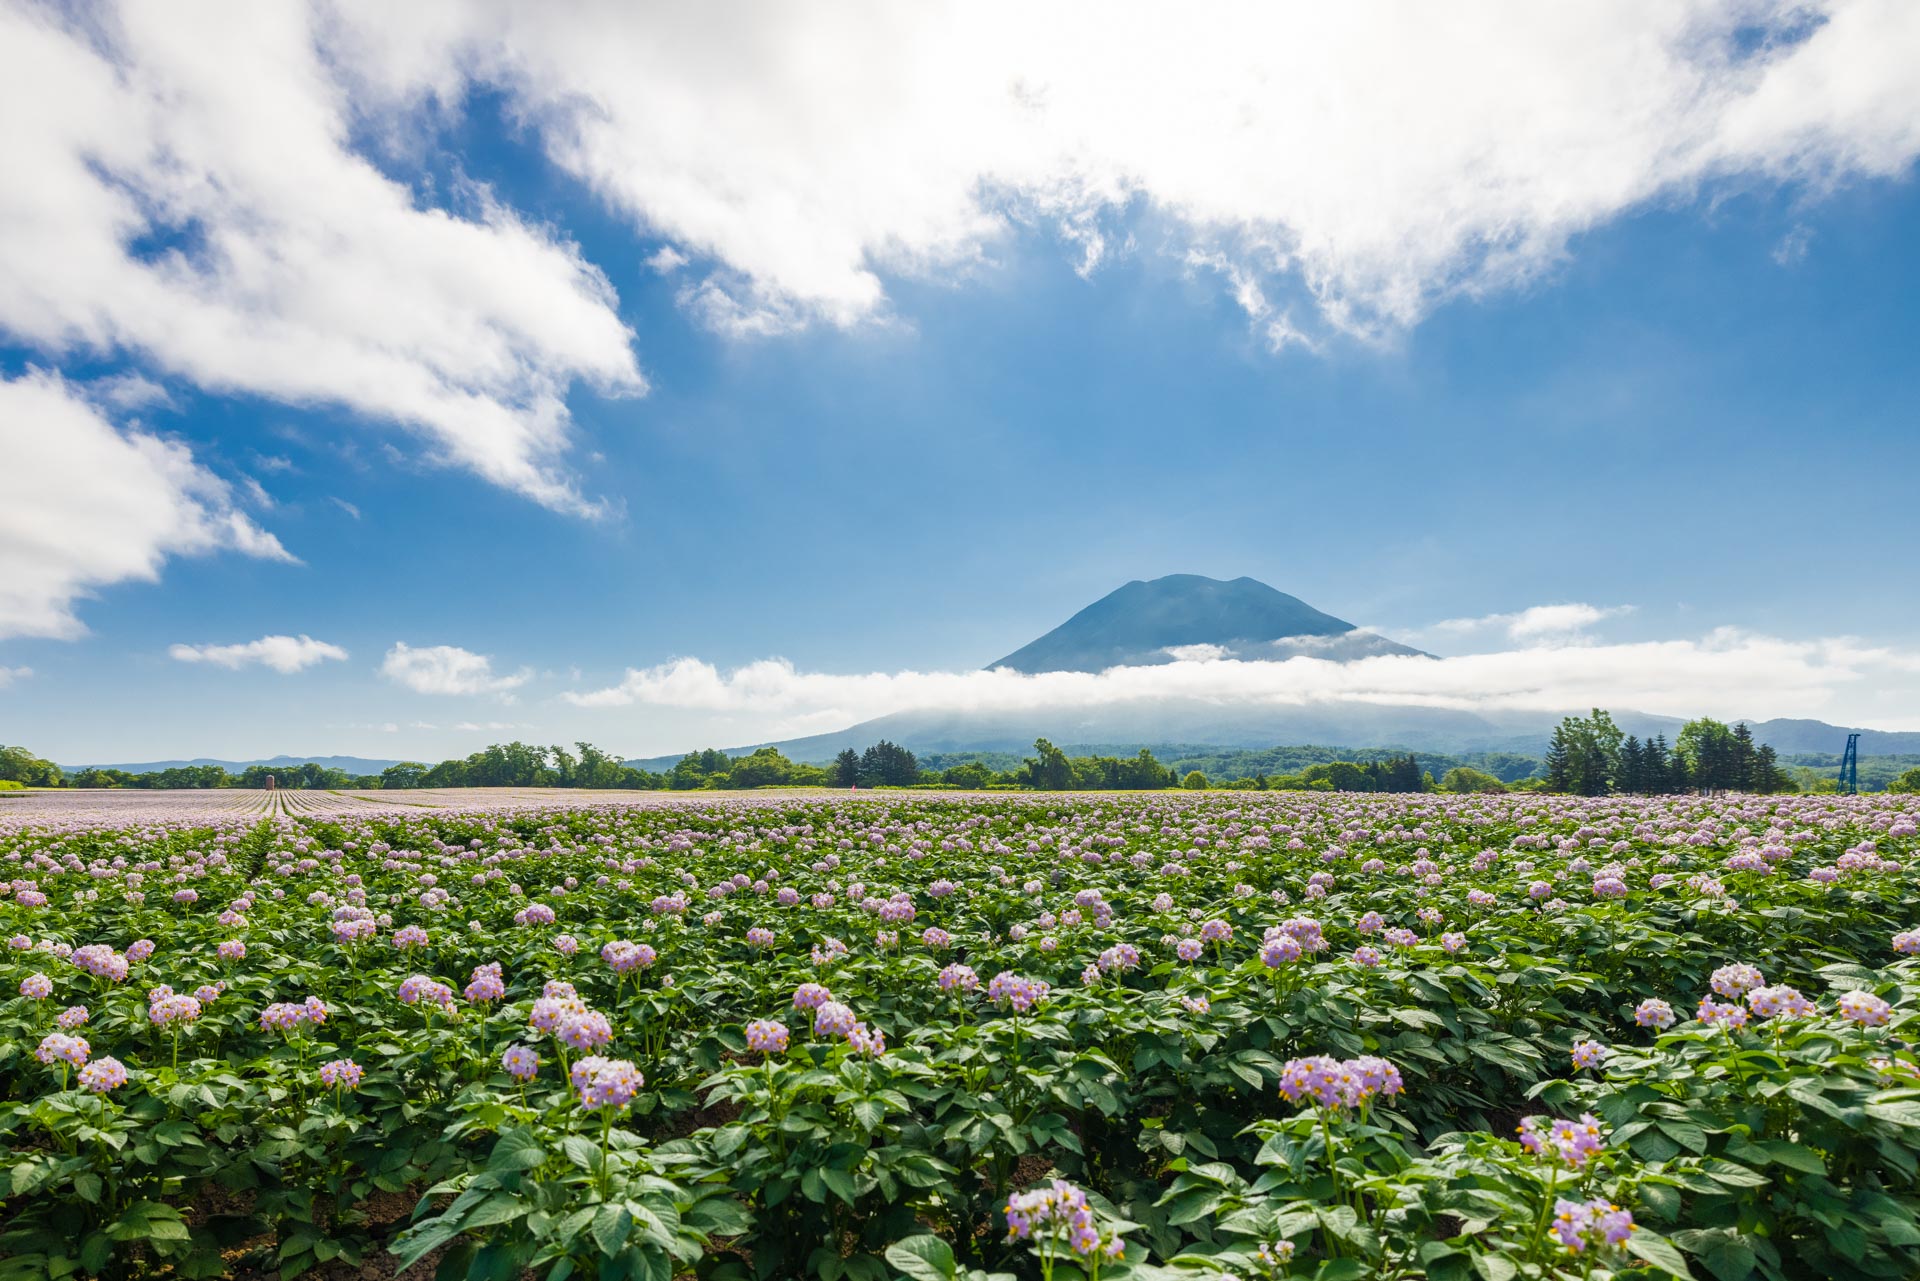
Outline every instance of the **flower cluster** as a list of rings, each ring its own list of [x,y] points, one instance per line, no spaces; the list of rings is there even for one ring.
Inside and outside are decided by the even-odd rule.
[[[1022,1013],[1027,1012],[1046,998],[1050,989],[1045,981],[1018,976],[1008,971],[1002,971],[989,982],[987,996],[997,1004],[1009,1004],[1015,1012]]]
[[[1579,1202],[1557,1199],[1551,1229],[1553,1234],[1568,1251],[1578,1254],[1590,1246],[1617,1246],[1623,1244],[1636,1228],[1630,1212],[1602,1199]]]
[[[1606,1149],[1605,1134],[1597,1117],[1587,1113],[1576,1121],[1532,1116],[1525,1118],[1517,1128],[1520,1143],[1527,1151],[1540,1158],[1576,1169],[1584,1168],[1593,1157]]]
[[[789,1048],[790,1033],[786,1025],[776,1020],[761,1019],[748,1022],[745,1027],[745,1038],[750,1049],[763,1054],[782,1054]]]
[[[415,973],[402,981],[397,991],[397,998],[403,1004],[442,1008],[450,1011],[454,1004],[454,994],[451,986],[424,974]]]
[[[321,1066],[318,1072],[319,1079],[326,1087],[344,1092],[358,1088],[362,1080],[363,1070],[360,1065],[351,1059],[330,1060]]]
[[[128,1071],[118,1059],[111,1056],[104,1056],[88,1063],[80,1070],[79,1081],[81,1087],[95,1094],[104,1094],[125,1084],[129,1078]]]
[[[578,1060],[569,1071],[570,1083],[581,1106],[587,1108],[607,1109],[624,1107],[630,1103],[644,1085],[644,1077],[631,1061],[589,1056]]]
[[[537,1074],[540,1062],[539,1055],[532,1047],[516,1044],[507,1048],[502,1055],[502,1066],[507,1073],[522,1082],[533,1079]]]
[[[1289,1101],[1297,1104],[1315,1103],[1330,1109],[1365,1106],[1376,1097],[1389,1097],[1403,1093],[1404,1085],[1399,1069],[1388,1060],[1374,1056],[1363,1056],[1345,1061],[1322,1055],[1289,1060],[1282,1068],[1279,1090]]]
[[[84,1038],[61,1032],[53,1032],[44,1037],[35,1051],[35,1058],[44,1065],[62,1063],[76,1067],[84,1067],[90,1055],[90,1046]]]
[[[1124,1256],[1125,1245],[1117,1233],[1102,1233],[1086,1195],[1081,1189],[1055,1178],[1048,1186],[1010,1196],[1005,1209],[1009,1241],[1031,1241],[1048,1246],[1063,1242],[1072,1253],[1084,1259],[1116,1260]]]

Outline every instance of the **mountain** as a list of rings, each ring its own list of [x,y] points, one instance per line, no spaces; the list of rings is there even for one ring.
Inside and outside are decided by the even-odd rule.
[[[1838,727],[1816,720],[1782,719],[1748,722],[1757,741],[1770,744],[1782,755],[1805,753],[1843,753],[1848,734],[1858,732],[1861,736],[1858,751],[1863,756],[1920,754],[1920,731],[1884,731]]]
[[[110,763],[60,766],[69,775],[85,768],[115,769],[138,774],[185,767],[219,766],[231,773],[238,773],[251,766],[289,767],[310,763],[356,775],[378,774],[399,761],[343,756],[313,756],[282,755],[274,757],[243,760],[229,760],[202,758],[131,763]]]
[[[1318,743],[1345,749],[1392,748],[1438,753],[1511,752],[1539,757],[1563,712],[1473,711],[1355,701],[1283,704],[1166,697],[1094,705],[989,711],[907,710],[833,732],[727,750],[734,756],[772,745],[797,762],[824,762],[845,748],[862,749],[884,738],[921,753],[1028,752],[1036,736],[1062,743],[1147,746],[1179,742],[1242,749]],[[1357,627],[1249,577],[1226,581],[1185,574],[1126,584],[990,666],[1025,673],[1057,671],[1099,672],[1112,667],[1165,664],[1185,655],[1273,660],[1306,655],[1344,662],[1377,655],[1426,655]],[[1758,740],[1785,754],[1841,751],[1849,731],[1814,720],[1750,721]],[[1613,717],[1626,733],[1675,739],[1684,722],[1679,718],[1616,710]],[[1863,755],[1920,753],[1920,733],[1861,731]],[[669,768],[684,753],[628,762],[654,771]]]
[[[1277,661],[1300,655],[1343,661],[1378,655],[1416,655],[1421,652],[1361,629],[1247,576],[1226,582],[1197,575],[1175,574],[1149,581],[1131,581],[1072,616],[1062,625],[990,665],[1029,674],[1056,671],[1099,672],[1112,667],[1166,664],[1188,656]]]

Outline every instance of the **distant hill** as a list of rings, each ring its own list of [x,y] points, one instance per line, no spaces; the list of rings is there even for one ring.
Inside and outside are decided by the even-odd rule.
[[[251,766],[289,767],[310,763],[356,775],[378,774],[400,761],[395,760],[363,758],[352,756],[313,756],[282,755],[274,757],[245,760],[228,760],[209,758],[181,759],[131,763],[103,763],[84,765],[64,765],[59,767],[69,775],[86,768],[118,769],[130,773],[150,773],[172,768],[212,766],[219,766],[231,773],[238,773]]]
[[[990,665],[1027,673],[1059,671],[1100,672],[1112,667],[1166,664],[1190,655],[1249,660],[1278,660],[1301,655],[1341,661],[1386,654],[1414,655],[1421,652],[1371,633],[1249,577],[1223,581],[1197,575],[1175,574],[1149,581],[1134,580],[1090,605],[1044,635]]]
[[[1842,753],[1847,736],[1855,731],[1861,734],[1858,751],[1863,755],[1886,756],[1920,753],[1920,731],[1883,731],[1837,727],[1817,720],[1797,719],[1774,719],[1763,721],[1749,721],[1757,741],[1771,744],[1782,755],[1805,753]]]

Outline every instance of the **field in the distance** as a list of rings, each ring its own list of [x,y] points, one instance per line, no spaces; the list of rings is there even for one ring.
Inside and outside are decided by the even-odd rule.
[[[605,1277],[1265,1277],[1912,1276],[1920,1273],[1920,1085],[1914,1049],[1920,799],[1893,797],[1603,799],[1300,794],[737,796],[467,791],[401,793],[34,793],[0,800],[0,959],[0,1124],[11,1180],[0,1184],[0,1276],[278,1274]]]

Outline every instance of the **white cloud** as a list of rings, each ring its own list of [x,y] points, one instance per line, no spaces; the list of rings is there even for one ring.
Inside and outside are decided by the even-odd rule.
[[[340,646],[315,640],[306,634],[297,636],[271,635],[250,642],[221,645],[201,645],[174,644],[168,651],[170,656],[179,661],[193,663],[209,663],[235,670],[248,665],[262,665],[284,674],[294,673],[327,660],[346,660],[350,655]]]
[[[126,353],[178,385],[344,409],[416,432],[428,454],[563,511],[601,512],[569,468],[568,392],[580,382],[615,395],[646,389],[611,283],[562,232],[530,220],[471,182],[399,181],[361,153],[371,147],[399,174],[440,143],[436,131],[481,92],[656,247],[648,266],[680,277],[682,305],[718,332],[749,337],[887,318],[886,274],[958,281],[987,267],[1015,231],[1052,233],[1083,274],[1137,243],[1218,274],[1268,347],[1319,346],[1328,330],[1386,336],[1452,298],[1523,285],[1554,269],[1580,234],[1647,205],[1775,182],[1813,199],[1842,182],[1907,173],[1920,146],[1920,6],[1904,0],[1513,0],[1469,6],[1107,2],[671,6],[359,0],[232,6],[111,3],[79,9],[11,0],[0,6],[0,117],[33,122],[0,138],[0,333],[56,358]],[[158,385],[136,375],[102,397],[151,398]]]
[[[380,670],[382,675],[419,693],[437,695],[506,694],[529,680],[532,672],[525,670],[509,675],[495,675],[488,657],[454,646],[411,647],[397,642],[386,655]]]
[[[358,506],[338,496],[330,496],[329,501],[354,520],[359,521],[362,517],[362,513]]]
[[[128,411],[150,408],[173,409],[174,405],[170,393],[161,385],[135,372],[128,372],[95,380],[84,385],[89,396],[109,408]]]
[[[1632,606],[1596,606],[1582,602],[1538,605],[1514,613],[1497,613],[1475,618],[1448,619],[1435,624],[1428,630],[1463,634],[1494,629],[1501,631],[1508,639],[1521,642],[1554,639],[1572,639],[1603,620],[1632,612]]]
[[[1231,652],[1227,647],[1203,643],[1197,644],[1165,647],[1163,652],[1176,661],[1201,662],[1220,660],[1227,657]]]
[[[1168,6],[1144,0],[1028,5],[1004,3],[656,6],[607,4],[563,11],[524,0],[485,5],[344,0],[336,50],[369,99],[456,107],[476,84],[503,91],[557,164],[708,273],[682,295],[695,312],[728,333],[760,334],[815,320],[844,325],[885,313],[882,272],[958,277],[980,265],[1014,226],[1051,227],[1087,271],[1127,216],[1168,232],[1170,253],[1211,257],[1271,344],[1312,340],[1274,297],[1304,295],[1325,326],[1374,335],[1413,323],[1442,299],[1523,284],[1554,268],[1578,234],[1655,200],[1688,200],[1709,184],[1796,183],[1815,195],[1848,178],[1901,174],[1920,150],[1920,6],[1905,0],[1596,0],[1578,3]]]
[[[647,259],[647,265],[658,274],[665,275],[671,274],[690,261],[687,256],[671,246],[663,246]]]
[[[137,430],[116,428],[76,388],[53,375],[31,370],[19,379],[0,379],[0,636],[77,637],[87,630],[75,614],[76,601],[98,588],[127,581],[157,581],[167,558],[232,549],[262,559],[294,561],[278,540],[234,507],[231,486],[196,462],[187,446]]]
[[[782,659],[763,660],[725,673],[698,659],[683,658],[652,668],[630,669],[616,686],[561,696],[576,706],[675,708],[743,716],[763,736],[828,728],[898,711],[1017,712],[1184,699],[1235,705],[1301,706],[1352,703],[1494,712],[1555,712],[1595,706],[1669,715],[1832,716],[1892,727],[1920,727],[1920,652],[1869,646],[1843,637],[1799,642],[1721,628],[1698,639],[1577,647],[1545,645],[1451,658],[1379,656],[1342,663],[1305,656],[1282,661],[1204,660],[1083,673],[1018,674],[1009,670],[840,674],[801,672]]]
[[[485,188],[457,190],[464,214],[433,207],[351,149],[357,126],[392,129],[393,120],[365,122],[323,45],[324,11],[297,4],[160,7],[128,2],[66,15],[50,5],[0,4],[0,117],[17,123],[0,141],[0,332],[51,354],[126,352],[207,390],[339,406],[416,431],[432,455],[562,511],[597,512],[561,462],[570,431],[563,397],[576,379],[616,393],[645,389],[610,284],[567,240],[503,207]]]
[[[14,667],[0,666],[0,688],[4,688],[13,681],[27,678],[32,675],[32,669],[26,666]]]

